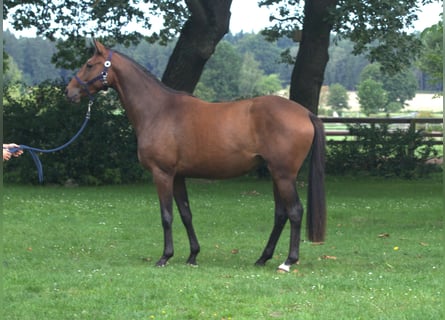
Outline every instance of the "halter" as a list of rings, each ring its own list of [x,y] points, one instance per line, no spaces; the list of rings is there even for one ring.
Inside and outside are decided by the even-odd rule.
[[[82,80],[76,75],[74,77],[81,86],[83,90],[87,93],[90,99],[90,101],[94,101],[94,97],[90,92],[88,88],[90,85],[98,81],[101,81],[103,85],[103,90],[107,90],[108,88],[108,83],[107,78],[108,74],[108,70],[111,66],[111,62],[113,51],[111,50],[110,49],[107,59],[104,63],[104,68],[102,72],[99,75],[92,79],[86,82]]]

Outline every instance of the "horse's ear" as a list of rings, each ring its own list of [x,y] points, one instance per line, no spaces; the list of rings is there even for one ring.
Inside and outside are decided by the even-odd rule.
[[[104,45],[98,41],[94,39],[93,39],[96,51],[97,54],[101,54],[107,50],[104,49],[106,49]]]
[[[94,38],[93,37],[92,41],[94,45],[96,53],[100,54],[101,52],[100,47],[100,43]]]

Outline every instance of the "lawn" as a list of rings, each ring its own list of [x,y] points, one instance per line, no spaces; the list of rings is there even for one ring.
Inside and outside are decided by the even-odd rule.
[[[251,178],[223,181],[189,181],[189,192],[196,230],[201,247],[197,268],[184,265],[188,254],[188,243],[184,229],[176,212],[174,227],[175,255],[164,269],[153,266],[161,254],[163,238],[156,193],[153,184],[103,187],[3,186],[3,319],[120,319],[416,319],[444,319],[443,217],[442,184],[440,177],[425,180],[388,180],[371,178],[329,177],[327,182],[328,212],[328,233],[325,245],[314,245],[308,242],[301,242],[301,262],[287,274],[276,273],[275,269],[286,258],[288,245],[288,229],[284,231],[273,258],[265,267],[254,267],[254,263],[261,253],[271,230],[273,218],[273,205],[270,181]],[[305,188],[298,182],[301,198],[305,199]]]

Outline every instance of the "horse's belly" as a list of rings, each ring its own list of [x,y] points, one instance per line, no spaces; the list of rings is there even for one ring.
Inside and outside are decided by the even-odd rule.
[[[207,158],[200,156],[195,157],[195,160],[181,167],[178,167],[177,173],[189,177],[198,178],[221,179],[230,178],[240,176],[245,174],[256,168],[261,163],[261,158],[254,155],[247,155],[237,154],[237,155],[213,157]]]

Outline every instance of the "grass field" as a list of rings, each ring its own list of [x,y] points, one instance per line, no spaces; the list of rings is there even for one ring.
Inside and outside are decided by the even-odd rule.
[[[419,181],[329,177],[327,183],[328,205],[328,234],[324,246],[301,242],[301,262],[287,274],[279,274],[274,270],[286,258],[288,245],[288,229],[284,232],[273,259],[264,267],[254,267],[254,263],[261,253],[272,227],[273,207],[270,182],[246,178],[237,180],[213,182],[196,180],[188,184],[195,225],[202,249],[198,259],[199,267],[186,266],[185,261],[189,252],[185,231],[176,212],[174,227],[175,255],[165,269],[153,266],[161,254],[163,238],[157,199],[153,185],[66,188],[62,187],[4,186],[3,243],[3,306],[2,319],[120,319],[416,319],[444,319],[443,219],[442,184],[440,177]],[[305,188],[300,187],[301,198],[305,199]]]

